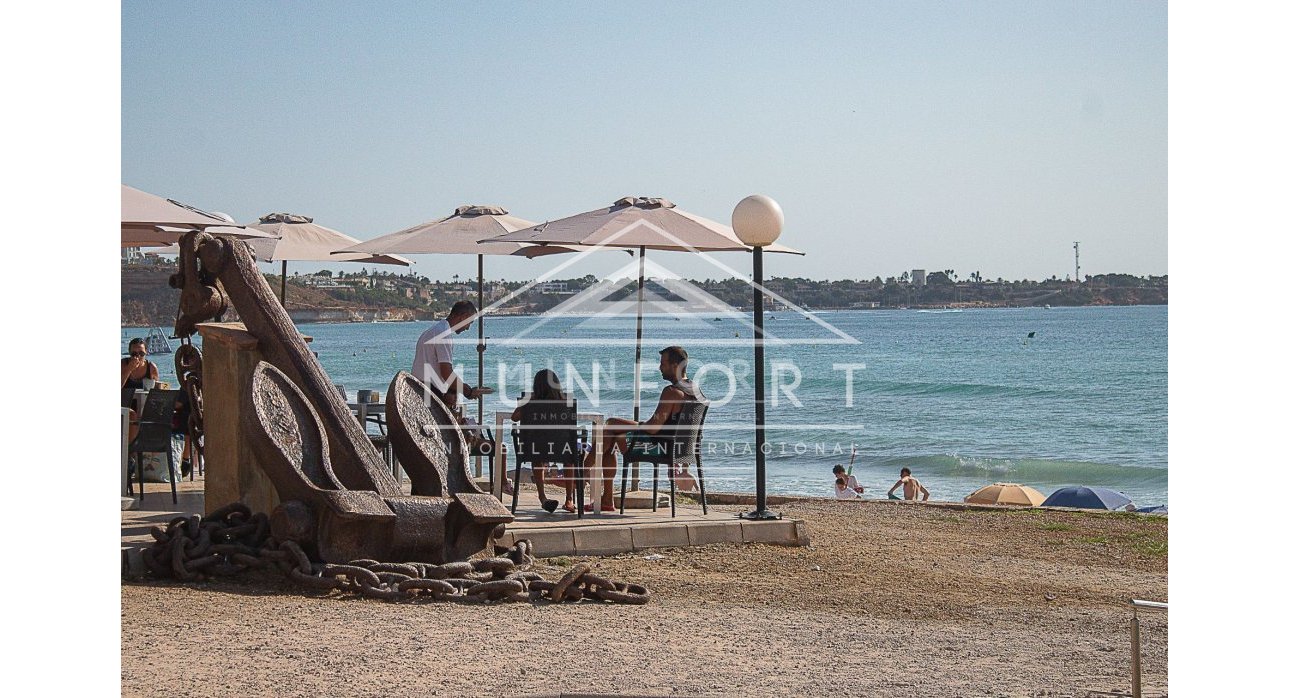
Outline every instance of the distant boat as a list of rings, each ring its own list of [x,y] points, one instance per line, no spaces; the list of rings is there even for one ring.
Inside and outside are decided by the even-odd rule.
[[[1045,310],[1050,310],[1051,308],[1052,307],[1048,304],[1045,304],[1044,307]]]
[[[713,318],[713,320],[714,322],[721,321],[724,319],[720,317],[715,317],[717,318]]]

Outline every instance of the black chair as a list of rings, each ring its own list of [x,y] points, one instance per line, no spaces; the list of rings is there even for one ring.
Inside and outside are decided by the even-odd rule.
[[[393,475],[398,476],[397,461],[395,456],[386,431],[383,408],[379,411],[367,411],[365,421],[361,426],[375,448],[380,451],[387,466]],[[341,398],[348,403],[348,394],[343,384],[334,384]],[[368,424],[376,424],[380,434],[372,434],[367,432]]]
[[[703,514],[707,515],[706,491],[701,462],[702,430],[708,408],[707,401],[687,400],[681,407],[678,422],[673,429],[664,428],[654,435],[641,432],[629,432],[623,462],[619,510],[625,515],[625,503],[628,465],[632,463],[653,463],[653,511],[657,512],[659,465],[666,465],[670,489],[671,516],[676,517],[676,492],[673,470],[680,465],[694,464],[696,468]]]
[[[545,401],[531,400],[520,405],[520,419],[512,431],[516,477],[513,485],[511,510],[512,514],[516,511],[520,486],[520,473],[522,464],[542,462],[549,465],[558,463],[573,468],[577,513],[578,518],[582,518],[584,505],[582,468],[583,452],[582,444],[587,443],[586,430],[577,428],[577,401]]]
[[[144,496],[142,453],[166,453],[170,484],[172,491],[172,501],[177,505],[177,490],[178,470],[175,464],[171,446],[175,403],[181,391],[153,389],[148,393],[138,425],[138,432],[129,445],[129,452],[134,458],[138,478],[140,502]]]
[[[488,465],[488,476],[489,482],[492,482],[493,475],[494,461],[497,451],[497,444],[493,434],[492,430],[482,425],[480,425],[476,438],[471,445],[470,452],[470,457],[483,457],[487,459]]]
[[[491,429],[481,425],[459,425],[467,439],[469,449],[468,454],[469,458],[480,457],[486,458],[488,463],[488,480],[492,481],[495,456],[497,452],[497,444]]]

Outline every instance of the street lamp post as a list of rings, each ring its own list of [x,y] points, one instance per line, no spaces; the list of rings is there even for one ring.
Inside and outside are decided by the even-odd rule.
[[[779,520],[780,515],[768,509],[766,487],[766,440],[765,436],[764,367],[763,297],[762,274],[762,248],[775,242],[783,227],[783,212],[777,202],[763,195],[751,195],[739,202],[732,213],[732,227],[741,241],[753,248],[753,306],[755,333],[754,340],[756,480],[756,510],[740,514],[741,518],[756,520]]]

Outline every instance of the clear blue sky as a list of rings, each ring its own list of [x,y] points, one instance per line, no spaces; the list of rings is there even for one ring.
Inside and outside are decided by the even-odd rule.
[[[1084,273],[1167,274],[1167,15],[1164,2],[723,3],[604,6],[596,3],[382,3],[284,2],[184,3],[126,1],[122,18],[122,181],[148,191],[229,213],[244,223],[273,210],[311,215],[318,222],[364,240],[443,215],[462,203],[495,203],[538,222],[597,208],[626,195],[665,196],[689,211],[728,222],[730,209],[746,194],[763,193],[778,199],[786,213],[783,242],[808,252],[805,258],[772,257],[768,274],[822,278],[873,278],[921,267],[1012,278],[1073,275],[1072,241],[1081,240]],[[416,270],[435,278],[474,274],[473,259],[418,256]],[[559,260],[489,262],[492,277],[531,278]],[[719,276],[718,270],[682,255],[658,253],[653,259],[684,275]],[[609,254],[572,272],[603,274],[624,262]],[[747,257],[727,254],[724,263],[742,269]]]

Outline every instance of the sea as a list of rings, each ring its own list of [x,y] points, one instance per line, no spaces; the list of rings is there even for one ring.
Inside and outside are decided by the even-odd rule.
[[[771,311],[766,318],[766,480],[770,494],[830,495],[835,463],[849,467],[871,497],[882,498],[907,466],[937,500],[957,501],[981,486],[996,482],[1026,483],[1045,494],[1065,485],[1101,485],[1124,492],[1139,506],[1168,504],[1167,404],[1167,306],[1116,306],[1110,307],[935,310]],[[635,319],[629,316],[503,316],[486,318],[485,384],[498,389],[485,403],[485,423],[492,424],[498,411],[509,412],[536,369],[553,368],[579,401],[579,411],[632,417]],[[752,323],[747,314],[647,315],[643,321],[642,414],[651,414],[659,392],[658,351],[667,345],[684,345],[690,356],[690,371],[712,403],[704,433],[703,468],[711,491],[755,491],[755,438]],[[384,393],[397,370],[410,370],[414,344],[428,322],[299,325],[332,380],[350,392],[367,388]],[[454,357],[469,384],[477,384],[476,327],[456,337]],[[154,354],[163,380],[175,380],[171,356]],[[129,338],[147,334],[147,328],[121,328],[122,356]]]

